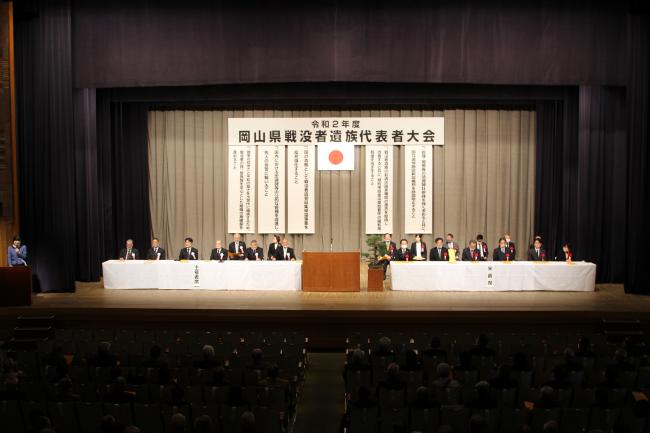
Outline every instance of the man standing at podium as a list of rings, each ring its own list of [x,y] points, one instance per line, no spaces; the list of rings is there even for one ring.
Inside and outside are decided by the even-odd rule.
[[[186,237],[184,241],[184,248],[181,249],[179,255],[179,260],[199,260],[199,250],[193,247],[193,239],[190,237]]]
[[[229,255],[231,260],[242,260],[245,258],[246,246],[245,242],[241,241],[241,236],[239,233],[235,233],[233,237],[233,241],[229,245]]]
[[[276,255],[272,260],[295,261],[296,257],[294,251],[294,249],[289,247],[289,243],[287,238],[282,239],[282,247],[278,249]]]
[[[119,254],[119,260],[139,260],[139,254],[138,250],[134,248],[134,243],[132,239],[127,239],[125,248],[122,249]]]
[[[25,245],[21,245],[21,240],[19,236],[15,236],[12,243],[8,249],[8,266],[12,267],[17,266],[27,266],[26,260],[27,258],[27,250]]]
[[[259,248],[256,240],[252,240],[251,242],[251,246],[246,250],[245,259],[245,260],[258,261],[264,260],[263,251],[263,250],[260,246]]]
[[[164,249],[159,246],[159,238],[152,238],[151,248],[147,252],[146,260],[166,260],[166,253]]]

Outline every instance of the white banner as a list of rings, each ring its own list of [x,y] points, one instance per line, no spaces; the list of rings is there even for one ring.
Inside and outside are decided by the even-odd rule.
[[[258,146],[257,180],[258,184],[258,233],[285,233],[285,146]]]
[[[366,176],[366,234],[372,234],[393,233],[393,146],[366,146],[365,158]]]
[[[255,164],[256,146],[229,146],[228,171],[228,233],[255,233]]]
[[[302,118],[228,118],[228,145],[282,145],[313,144],[329,142],[334,143],[350,143],[358,145],[394,145],[419,144],[444,145],[444,117],[406,117],[314,118],[304,117]]]
[[[432,158],[433,150],[431,145],[408,145],[404,147],[405,152],[404,163],[404,193],[405,227],[404,232],[409,234],[424,233],[432,233],[432,205],[433,186],[432,173],[433,165]]]
[[[315,145],[309,145],[307,146],[288,146],[287,189],[287,224],[289,233],[315,233],[315,159]]]

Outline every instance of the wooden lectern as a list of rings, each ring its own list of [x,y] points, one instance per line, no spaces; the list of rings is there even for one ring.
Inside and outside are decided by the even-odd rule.
[[[9,306],[24,306],[31,305],[32,287],[32,273],[30,267],[18,266],[16,267],[0,267],[0,292],[2,295],[0,298],[0,306],[4,307]]]
[[[302,281],[303,291],[322,292],[356,292],[360,291],[360,252],[303,252],[302,275]]]

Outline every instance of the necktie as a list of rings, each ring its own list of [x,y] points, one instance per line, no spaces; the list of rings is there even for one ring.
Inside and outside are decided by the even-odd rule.
[[[190,257],[190,248],[187,248],[187,256],[189,260]]]
[[[127,256],[126,258],[128,261],[131,257],[131,251],[129,248],[127,251]]]
[[[441,248],[438,248],[438,255],[440,259],[441,257]]]
[[[501,248],[501,252],[504,253],[505,253],[505,248]]]
[[[539,250],[536,249],[536,254],[539,258]]]

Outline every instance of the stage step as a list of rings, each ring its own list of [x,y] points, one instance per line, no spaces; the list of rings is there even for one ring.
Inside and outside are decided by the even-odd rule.
[[[54,327],[55,323],[55,315],[45,315],[43,316],[21,316],[17,317],[16,322],[16,326],[21,327]]]
[[[14,338],[19,339],[47,339],[53,337],[54,333],[54,328],[51,326],[34,327],[30,327],[16,326],[14,329]]]

